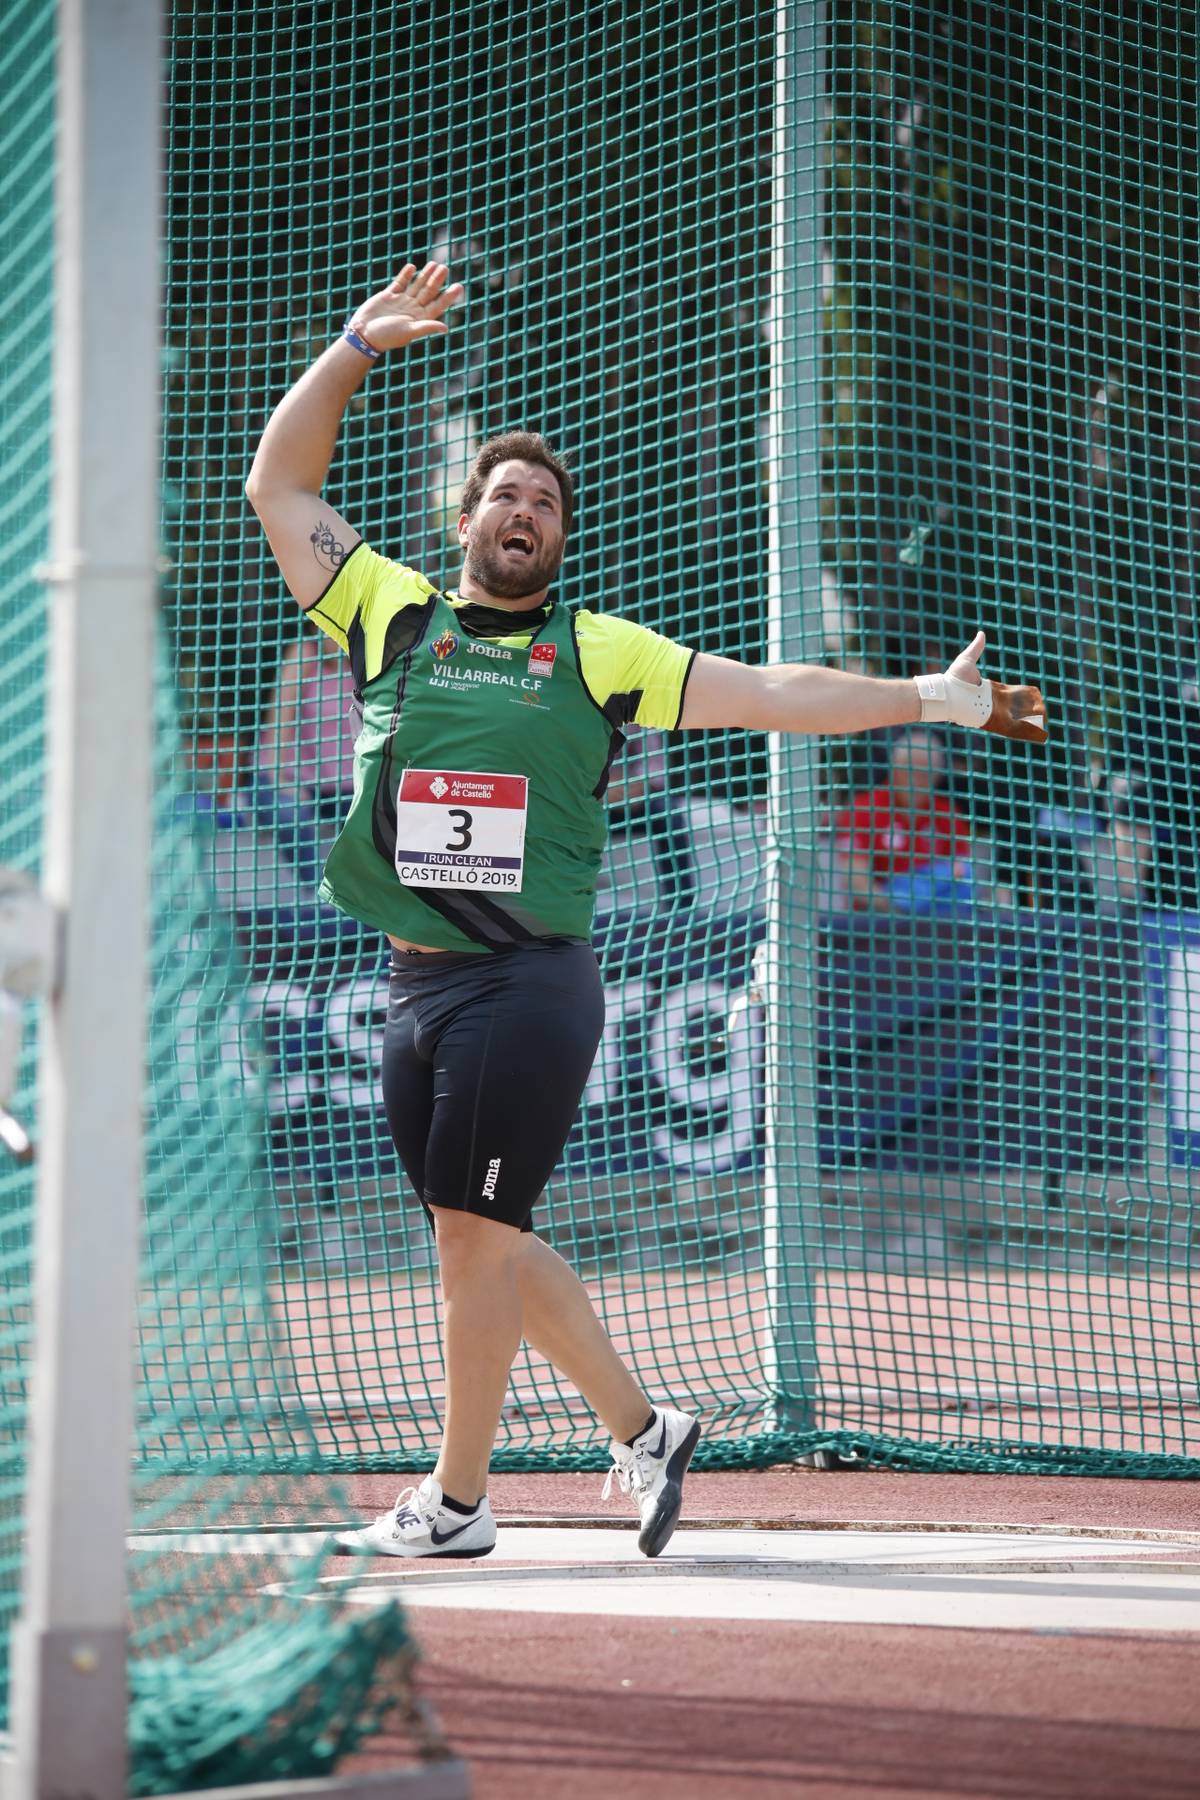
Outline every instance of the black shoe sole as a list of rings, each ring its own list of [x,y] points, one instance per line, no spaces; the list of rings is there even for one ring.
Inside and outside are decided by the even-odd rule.
[[[406,1562],[413,1562],[448,1559],[476,1559],[488,1555],[495,1547],[494,1543],[483,1549],[458,1549],[450,1548],[428,1552],[421,1555],[408,1557],[397,1555],[363,1546],[355,1546],[339,1543],[335,1540],[328,1553],[339,1556],[366,1558],[371,1557]]]
[[[694,1423],[687,1435],[672,1454],[667,1465],[667,1477],[654,1514],[649,1522],[643,1526],[638,1539],[639,1550],[648,1558],[656,1558],[667,1545],[677,1525],[682,1505],[682,1481],[701,1437],[700,1424]]]

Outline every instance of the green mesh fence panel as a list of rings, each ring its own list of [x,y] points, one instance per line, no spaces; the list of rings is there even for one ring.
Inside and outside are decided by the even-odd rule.
[[[935,665],[983,625],[993,671],[1038,681],[1052,697],[1054,742],[1041,754],[980,734],[841,748],[827,758],[826,913],[821,1209],[810,1251],[822,1270],[821,1417],[871,1439],[871,1452],[939,1466],[1198,1473],[1195,1336],[1198,1005],[1195,767],[1200,747],[1196,633],[1192,609],[1196,198],[1196,20],[1186,9],[1071,6],[1040,18],[1034,8],[927,9],[836,7],[829,36],[821,563],[831,650],[885,673]],[[944,812],[931,868],[915,853],[935,776]]]
[[[139,1387],[130,1587],[131,1636],[131,1791],[144,1795],[328,1773],[369,1734],[387,1708],[412,1697],[413,1650],[398,1606],[364,1619],[342,1611],[336,1595],[321,1586],[321,1558],[298,1566],[291,1548],[248,1554],[238,1546],[237,1527],[295,1513],[299,1495],[292,1478],[247,1473],[274,1441],[287,1442],[297,1460],[314,1461],[317,1442],[296,1396],[285,1344],[273,1318],[266,1263],[264,1081],[248,1061],[224,1055],[229,1033],[250,1035],[238,999],[246,980],[227,924],[207,891],[208,833],[182,800],[176,776],[179,751],[172,680],[164,667],[158,685],[156,799],[152,863],[152,965]],[[226,1550],[197,1552],[197,1533],[225,1532]]]
[[[635,735],[616,778],[596,929],[610,1020],[576,1131],[542,1208],[542,1229],[581,1270],[648,1388],[706,1413],[708,1465],[756,1464],[818,1447],[910,1467],[1197,1474],[1194,1166],[1200,1144],[1193,755],[1200,744],[1190,479],[1196,379],[1194,36],[1173,9],[1059,8],[1051,25],[1012,9],[852,5],[784,10],[795,53],[776,87],[777,9],[768,5],[376,5],[174,7],[169,117],[167,469],[171,649],[185,705],[179,805],[209,823],[209,875],[250,973],[245,1027],[231,1009],[224,1046],[236,1080],[265,1054],[270,1147],[268,1283],[287,1335],[290,1380],[261,1407],[250,1464],[389,1469],[432,1460],[442,1394],[430,1239],[388,1144],[376,1087],[386,982],[382,942],[315,901],[316,880],[349,784],[349,676],[303,629],[241,492],[268,411],[363,298],[410,257],[446,260],[469,292],[449,341],[385,360],[348,411],[327,493],[375,547],[453,584],[458,486],[477,443],[504,425],[542,430],[573,458],[581,510],[560,597],[626,613],[700,650],[763,661],[774,567],[782,644],[815,658],[891,676],[944,665],[982,623],[993,673],[1039,681],[1051,698],[1055,741],[1046,752],[959,732],[877,734],[778,754],[772,825],[767,743],[745,734]],[[594,1418],[548,1368],[521,1352],[497,1449],[501,1465],[600,1467],[606,1452]],[[288,1423],[307,1410],[314,1444]]]
[[[208,889],[212,828],[181,786],[175,675],[163,657],[157,687],[144,1250],[130,1588],[130,1791],[145,1794],[328,1774],[397,1704],[412,1711],[414,1650],[399,1608],[348,1612],[323,1582],[320,1559],[242,1553],[229,1525],[298,1505],[295,1481],[279,1476],[231,1476],[279,1440],[311,1463],[318,1455],[283,1339],[272,1320],[267,1261],[264,1080],[250,1049],[241,1000],[247,982],[227,917]],[[38,568],[49,541],[50,377],[45,321],[53,315],[56,8],[44,0],[8,8],[0,57],[0,511],[7,550],[0,572],[0,864],[36,874],[45,827],[47,606]],[[31,1333],[33,1173],[0,1150],[0,1725],[8,1723],[8,1643],[21,1598],[21,1537]],[[35,1043],[26,1042],[14,1094],[1,1096],[36,1134]],[[197,1548],[195,1532],[222,1531],[227,1551]],[[225,1053],[231,1035],[243,1048],[235,1063]]]

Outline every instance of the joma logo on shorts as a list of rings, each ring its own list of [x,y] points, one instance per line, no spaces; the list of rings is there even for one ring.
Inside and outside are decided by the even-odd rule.
[[[489,1159],[487,1175],[482,1190],[482,1197],[490,1201],[494,1200],[501,1162],[500,1158]]]

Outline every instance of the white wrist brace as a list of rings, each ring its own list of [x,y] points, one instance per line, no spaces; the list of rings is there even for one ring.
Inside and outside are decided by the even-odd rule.
[[[986,677],[978,684],[968,683],[953,675],[946,673],[921,675],[913,678],[920,698],[922,722],[950,722],[966,727],[983,728],[991,716],[993,704],[991,684]]]

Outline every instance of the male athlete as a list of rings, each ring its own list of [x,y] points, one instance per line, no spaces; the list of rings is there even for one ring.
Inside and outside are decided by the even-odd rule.
[[[680,1517],[683,1477],[701,1434],[695,1418],[650,1400],[618,1356],[575,1273],[531,1228],[532,1209],[563,1151],[604,1024],[601,980],[588,937],[605,832],[602,797],[624,725],[839,733],[939,719],[1039,742],[1046,738],[1040,693],[980,679],[981,632],[944,674],[889,680],[803,664],[756,667],[686,649],[620,616],[556,603],[550,588],[563,559],[574,501],[570,475],[542,438],[510,432],[482,447],[464,488],[457,536],[466,556],[457,591],[442,594],[421,574],[375,553],[321,496],[343,411],[377,357],[448,330],[445,314],[463,297],[443,264],[405,265],[391,285],[367,300],[271,415],[246,488],[290,591],[315,624],[347,652],[363,710],[350,812],[328,860],[320,893],[336,907],[388,934],[393,964],[382,1063],[383,1104],[400,1159],[434,1227],[444,1308],[446,1399],[442,1447],[432,1474],[343,1547],[402,1556],[481,1556],[495,1546],[486,1475],[511,1367],[523,1337],[576,1385],[611,1433],[615,1475],[641,1514],[640,1550],[657,1557]]]

